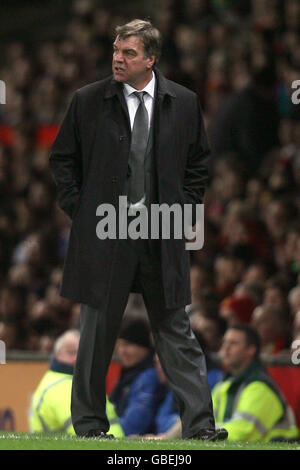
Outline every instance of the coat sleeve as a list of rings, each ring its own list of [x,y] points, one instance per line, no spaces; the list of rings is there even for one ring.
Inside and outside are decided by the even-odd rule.
[[[73,218],[79,198],[82,176],[82,157],[77,115],[78,111],[77,94],[75,93],[66,114],[56,138],[52,147],[49,162],[54,180],[57,187],[58,197],[58,203],[62,210],[66,212],[69,217]]]
[[[187,160],[184,177],[184,185],[183,190],[186,204],[192,204],[192,225],[196,224],[196,204],[202,204],[203,202],[205,191],[209,179],[208,166],[210,151],[204,125],[201,107],[197,97],[197,127],[196,138],[189,146]]]

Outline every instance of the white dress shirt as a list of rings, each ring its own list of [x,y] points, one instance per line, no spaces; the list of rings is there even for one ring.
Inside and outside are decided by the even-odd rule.
[[[147,93],[144,96],[144,101],[148,114],[148,118],[149,128],[150,128],[153,106],[155,90],[155,85],[156,79],[154,73],[152,73],[152,78],[145,88],[141,90],[137,90],[128,84],[124,83],[124,94],[128,109],[130,120],[131,128],[132,130],[136,112],[140,102],[138,97],[133,93],[137,91],[142,92],[143,91]]]
[[[144,95],[144,102],[146,109],[148,113],[148,125],[150,130],[151,121],[153,112],[153,108],[155,89],[156,78],[154,73],[152,73],[152,78],[148,84],[141,90],[137,90],[125,82],[123,90],[125,99],[127,104],[130,121],[131,129],[132,131],[135,115],[140,102],[138,97],[133,93],[137,91],[142,93],[142,91],[146,92]],[[140,208],[144,206],[145,198],[145,194],[142,199],[134,204],[130,204],[129,211],[129,215],[135,215],[135,210]]]

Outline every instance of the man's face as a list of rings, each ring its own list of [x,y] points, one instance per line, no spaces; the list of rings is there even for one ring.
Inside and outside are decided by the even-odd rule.
[[[232,329],[228,329],[224,336],[223,343],[222,347],[220,351],[222,358],[223,364],[227,370],[233,374],[236,374],[240,372],[253,360],[255,353],[255,347],[247,345],[245,334],[244,332]]]
[[[66,339],[64,346],[61,350],[57,358],[61,361],[71,365],[75,365],[79,344],[79,337],[71,335]]]
[[[151,75],[152,67],[154,63],[155,57],[153,56],[146,58],[143,44],[140,38],[136,36],[131,36],[125,39],[120,39],[117,37],[113,45],[114,52],[113,53],[112,68],[115,80],[119,82],[125,82],[137,89],[142,88],[146,85]]]

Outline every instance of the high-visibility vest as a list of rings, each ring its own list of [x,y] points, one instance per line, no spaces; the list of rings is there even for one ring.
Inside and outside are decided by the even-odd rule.
[[[41,380],[32,398],[29,419],[29,423],[31,432],[55,432],[66,433],[71,435],[75,435],[75,431],[72,424],[71,417],[71,400],[72,378],[71,374],[64,373],[48,370]],[[112,403],[107,398],[107,404],[106,411],[110,426],[109,432],[118,438],[123,437],[124,433],[120,425]]]
[[[299,438],[299,433],[293,411],[284,398],[273,380],[262,367],[258,361],[254,361],[243,373],[233,377],[225,376],[224,379],[215,386],[212,392],[213,403],[216,425],[225,428],[228,432],[228,440],[235,441],[261,441],[266,442],[274,440],[295,440]]]

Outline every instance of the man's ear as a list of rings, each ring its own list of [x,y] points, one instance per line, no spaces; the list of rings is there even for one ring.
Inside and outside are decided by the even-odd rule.
[[[153,67],[154,66],[156,57],[153,55],[148,58],[147,68],[149,69]]]

